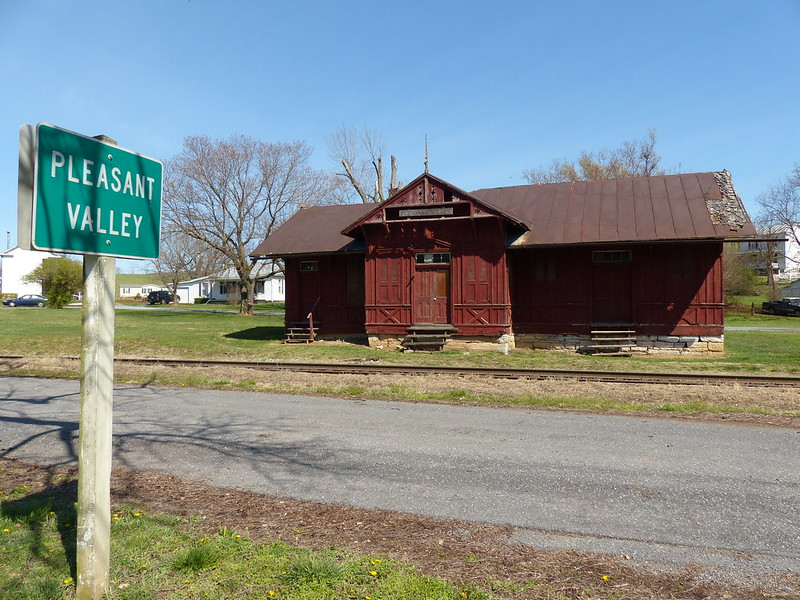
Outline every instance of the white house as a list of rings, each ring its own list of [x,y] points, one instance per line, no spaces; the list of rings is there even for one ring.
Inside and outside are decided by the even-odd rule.
[[[15,246],[0,254],[0,293],[21,295],[26,294],[42,294],[40,283],[27,283],[23,281],[24,277],[40,266],[44,259],[60,256],[49,252],[24,250]]]
[[[254,281],[254,302],[280,302],[285,301],[285,278],[283,273],[272,274],[276,267],[271,260],[255,264],[250,276]],[[223,300],[238,303],[241,296],[238,276],[234,268],[229,268],[207,278],[211,288],[205,296],[213,300]]]
[[[209,275],[204,277],[198,278],[178,283],[177,294],[181,302],[186,303],[194,303],[197,298],[210,298],[212,287]]]
[[[773,273],[778,280],[789,281],[800,278],[800,224],[796,224],[792,229],[773,226],[757,229],[760,235],[778,238],[780,241],[775,242],[772,266]],[[741,241],[739,245],[739,252],[747,257],[750,265],[758,270],[764,270],[763,265],[770,242],[762,241]]]
[[[193,303],[199,298],[204,298],[214,302],[225,302],[238,303],[240,299],[239,277],[233,267],[212,275],[179,282],[177,289],[177,294],[180,303]],[[283,273],[272,274],[273,266],[272,262],[259,262],[252,271],[251,276],[254,281],[254,302],[276,302],[285,300],[285,279]],[[145,298],[150,291],[168,289],[163,285],[151,283],[119,285],[119,297],[134,297],[138,296]]]
[[[152,291],[163,290],[167,287],[158,284],[150,283],[130,283],[128,284],[120,284],[118,287],[119,292],[118,293],[120,298],[134,298],[138,297],[143,298],[147,296]]]

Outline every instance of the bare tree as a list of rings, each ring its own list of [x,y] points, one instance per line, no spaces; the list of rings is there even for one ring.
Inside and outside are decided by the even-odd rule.
[[[308,166],[312,149],[303,142],[286,142],[267,143],[245,136],[235,136],[222,140],[213,140],[206,136],[192,136],[185,139],[182,152],[165,163],[164,221],[169,228],[202,242],[221,255],[236,271],[241,292],[240,314],[252,315],[253,282],[250,276],[254,266],[248,255],[255,245],[270,235],[297,207],[318,204],[329,192],[329,180],[326,174]]]
[[[789,246],[800,247],[800,163],[796,163],[790,174],[783,177],[765,193],[757,197],[761,210],[758,221],[762,224],[760,229],[763,233],[770,234],[778,239],[787,238],[789,242]],[[796,268],[800,265],[800,255],[792,252],[784,252],[783,257],[787,263],[787,269],[790,265]]]
[[[522,175],[528,182],[533,184],[591,180],[624,178],[659,175],[665,172],[660,166],[661,159],[655,148],[657,139],[655,130],[650,129],[642,139],[624,142],[619,148],[602,150],[598,152],[583,151],[576,161],[561,159],[554,160],[546,167],[526,169]]]
[[[337,164],[341,164],[344,170],[335,174],[342,182],[346,182],[358,196],[362,203],[380,203],[400,188],[397,181],[397,167],[395,155],[390,157],[390,172],[388,188],[385,188],[385,169],[383,159],[385,149],[380,134],[366,128],[360,132],[343,126],[328,137],[328,154]],[[352,201],[352,193],[349,198],[344,198],[345,201]]]
[[[179,302],[178,287],[179,282],[209,275],[220,270],[223,266],[223,257],[204,242],[189,236],[181,231],[166,229],[162,234],[159,259],[152,261],[155,270],[162,282],[173,294],[173,303]]]

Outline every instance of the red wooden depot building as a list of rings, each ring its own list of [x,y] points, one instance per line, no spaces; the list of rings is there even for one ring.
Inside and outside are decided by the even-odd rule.
[[[579,351],[710,352],[723,350],[723,286],[722,251],[724,242],[757,235],[727,171],[624,179],[492,188],[466,192],[426,172],[381,204],[312,207],[300,210],[250,254],[254,259],[277,258],[285,260],[287,328],[306,325],[310,313],[320,337],[350,339],[360,336],[374,346],[430,348],[443,344],[456,348],[485,343],[504,351],[514,347],[566,349]]]

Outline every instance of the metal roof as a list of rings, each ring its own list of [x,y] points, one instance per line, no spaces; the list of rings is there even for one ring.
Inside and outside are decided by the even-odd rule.
[[[753,239],[757,234],[727,171],[602,180],[490,188],[467,193],[437,179],[466,198],[471,198],[495,210],[516,228],[518,236],[509,247],[630,242],[695,240]],[[364,204],[313,207],[301,209],[250,254],[254,258],[363,251],[363,242],[343,234],[358,235],[357,222],[391,202],[392,198],[380,205]]]
[[[723,171],[611,180],[602,180],[493,188],[474,191],[471,195],[527,224],[531,228],[512,243],[511,247],[587,243],[630,242],[705,239],[728,239],[754,236],[756,231],[733,187],[729,172]]]
[[[363,252],[363,242],[344,235],[340,231],[375,208],[375,204],[354,204],[352,205],[318,206],[300,209],[256,248],[249,254],[253,258],[343,252]]]

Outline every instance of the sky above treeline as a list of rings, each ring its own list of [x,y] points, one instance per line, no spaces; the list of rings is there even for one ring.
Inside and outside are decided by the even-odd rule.
[[[424,135],[428,135],[430,172],[466,190],[524,183],[523,170],[643,138],[649,129],[656,130],[664,168],[679,172],[729,170],[752,218],[758,214],[757,198],[800,161],[800,1],[679,0],[667,3],[632,1],[427,1],[256,2],[199,0],[119,2],[83,2],[0,0],[0,78],[4,91],[0,116],[0,235],[15,246],[19,125],[45,122],[91,136],[105,133],[124,147],[164,161],[180,152],[185,137],[199,134],[221,139],[240,133],[268,142],[303,140],[314,148],[313,167],[339,170],[327,153],[326,139],[341,126],[379,131],[388,152],[397,156],[400,180],[408,182],[424,171]]]

